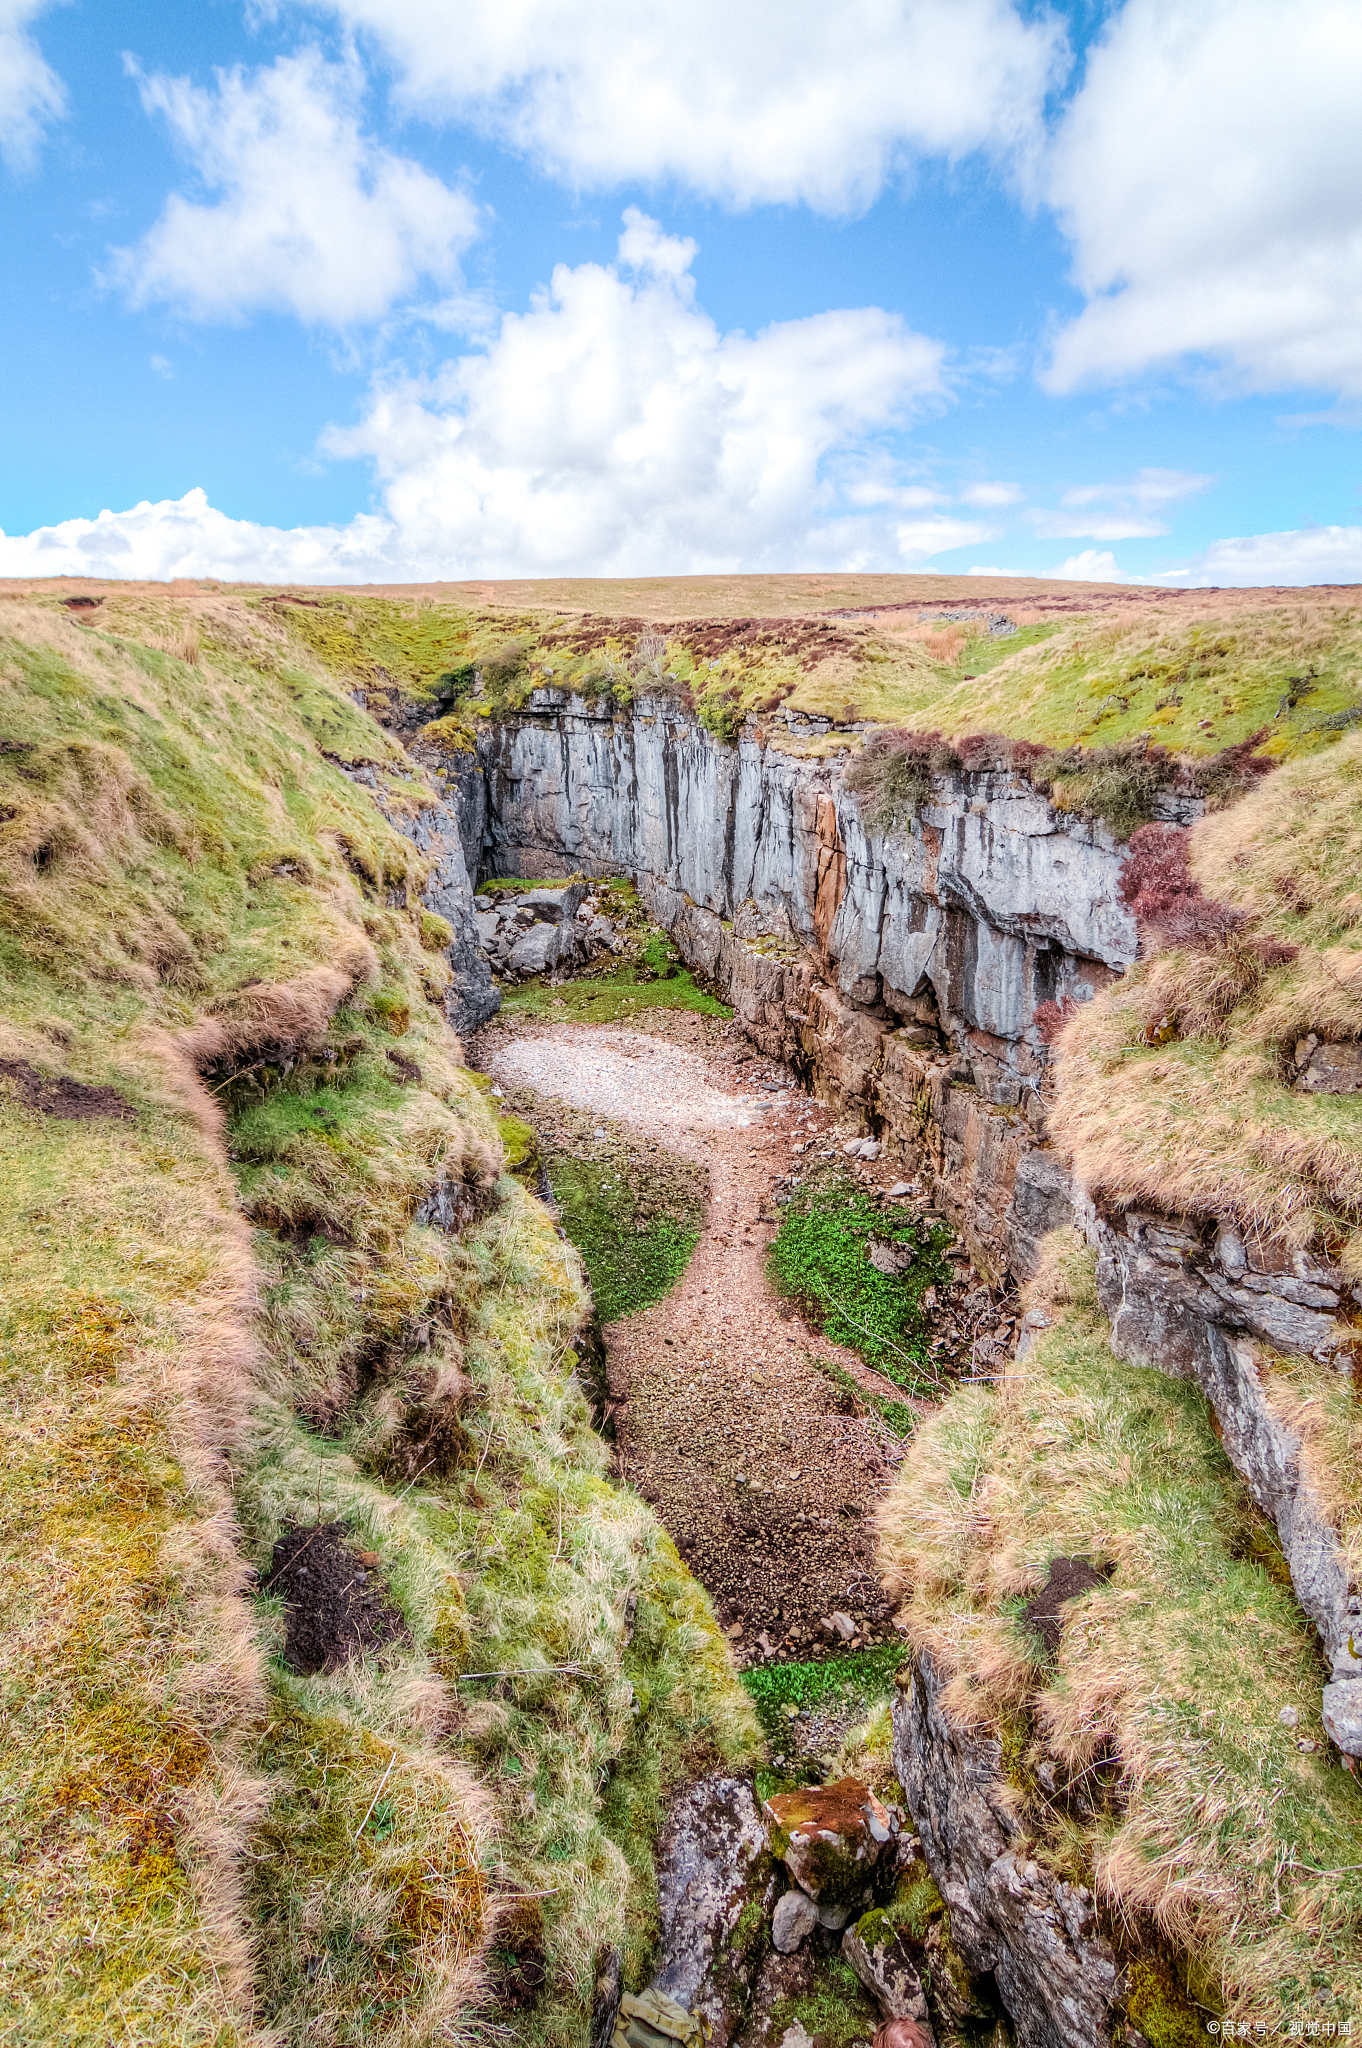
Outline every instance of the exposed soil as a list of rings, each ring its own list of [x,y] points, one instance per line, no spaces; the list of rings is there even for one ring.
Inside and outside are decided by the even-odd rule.
[[[902,1401],[902,1390],[811,1328],[768,1285],[765,1255],[778,1223],[777,1186],[797,1163],[791,1147],[833,1137],[835,1119],[753,1049],[733,1022],[695,1013],[658,1011],[640,1020],[640,1029],[501,1022],[488,1026],[469,1055],[505,1089],[508,1104],[533,1113],[529,1090],[618,1121],[708,1169],[710,1202],[704,1230],[682,1281],[664,1298],[604,1329],[618,1472],[653,1504],[689,1565],[710,1593],[740,1662],[819,1654],[849,1646],[830,1621],[836,1612],[854,1623],[853,1648],[894,1639],[892,1610],[876,1576],[873,1513],[904,1453],[901,1441],[825,1369],[833,1365],[872,1395]],[[889,1165],[857,1168],[860,1177],[886,1185],[898,1175]]]
[[[352,1533],[342,1521],[288,1529],[275,1543],[270,1572],[260,1590],[281,1593],[285,1601],[286,1635],[284,1659],[293,1670],[305,1675],[339,1669],[354,1655],[396,1640],[409,1640],[402,1616],[388,1598],[375,1554],[356,1550],[348,1539]]]
[[[130,1119],[136,1114],[132,1107],[113,1087],[89,1085],[64,1076],[47,1077],[26,1062],[0,1059],[0,1080],[10,1081],[22,1106],[64,1120]]]
[[[1110,1567],[1106,1571],[1096,1570],[1088,1558],[1059,1556],[1052,1560],[1046,1584],[1036,1593],[1023,1610],[1025,1620],[1041,1637],[1052,1656],[1059,1650],[1063,1626],[1062,1604],[1092,1589],[1105,1587],[1111,1574]]]

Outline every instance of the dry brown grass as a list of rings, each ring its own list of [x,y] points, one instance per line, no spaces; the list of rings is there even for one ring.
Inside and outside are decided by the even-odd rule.
[[[881,1550],[913,1642],[932,1653],[951,1679],[946,1702],[953,1719],[1001,1735],[1013,1807],[1035,1858],[1094,1885],[1121,1938],[1137,1948],[1149,1926],[1185,1954],[1229,2017],[1272,2021],[1312,2016],[1318,1993],[1346,2014],[1362,1999],[1362,1881],[1362,1797],[1350,1776],[1326,1761],[1319,1706],[1320,1670],[1311,1632],[1274,1573],[1251,1561],[1259,1524],[1217,1441],[1204,1400],[1194,1388],[1116,1361],[1107,1348],[1086,1250],[1064,1235],[1051,1240],[1029,1303],[1051,1319],[1023,1363],[996,1391],[965,1390],[919,1432],[881,1518]],[[1115,1566],[1110,1585],[1065,1605],[1062,1644],[1053,1665],[1020,1616],[1025,1596],[1042,1584],[1053,1556],[1078,1554]],[[1278,1715],[1293,1706],[1299,1725],[1287,1730]]]
[[[495,1121],[436,1005],[448,976],[418,902],[426,864],[326,756],[373,762],[396,808],[416,802],[407,758],[279,624],[225,595],[178,603],[120,590],[87,627],[40,601],[0,616],[0,813],[0,1056],[118,1091],[133,1113],[82,1124],[38,1115],[0,1081],[0,1144],[11,1202],[0,1216],[0,1344],[7,1380],[0,1454],[0,1814],[19,1876],[0,1900],[8,2038],[189,2043],[458,2041],[486,2031],[482,1953],[501,1891],[512,1883],[545,1897],[549,1981],[533,2026],[555,2048],[580,2040],[600,1941],[619,1941],[642,1972],[655,1931],[650,1858],[663,1795],[677,1773],[748,1755],[755,1730],[713,1615],[642,1502],[611,1487],[573,1367],[581,1275],[537,1204],[507,1183]],[[379,1557],[407,1637],[329,1677],[302,1680],[283,1665],[279,1603],[248,1599],[237,1518],[261,1574],[282,1527],[344,1516]],[[475,1643],[483,1666],[531,1664],[544,1678],[477,1707],[458,1684]],[[450,1234],[413,1223],[415,1205],[443,1181],[462,1221]],[[198,634],[197,666],[179,648],[185,611]],[[634,1681],[653,1704],[644,1724],[632,1713]]]
[[[225,1453],[241,1438],[253,1361],[254,1271],[222,1156],[190,1122],[152,1111],[141,1123],[61,1123],[21,1110],[11,1101],[0,1109],[9,1226],[0,1306],[6,1358],[3,1651],[7,1830],[22,1854],[1,1910],[16,2041],[120,2034],[147,2043],[248,2039],[252,1945],[240,1885],[240,1844],[263,1796],[251,1764],[251,1730],[263,1700],[258,1650],[244,1603]]]
[[[1333,1040],[1362,1036],[1362,891],[1356,886],[1362,839],[1362,735],[1279,770],[1233,808],[1202,820],[1191,832],[1193,870],[1205,891],[1243,913],[1244,928],[1207,950],[1175,949],[1142,963],[1075,1016],[1063,1035],[1052,1127],[1087,1189],[1119,1205],[1142,1204],[1193,1216],[1228,1215],[1255,1232],[1331,1251],[1351,1273],[1362,1274],[1362,1098],[1304,1095],[1288,1084],[1294,1042],[1311,1030]],[[1263,964],[1266,940],[1297,948],[1296,957],[1273,966]]]

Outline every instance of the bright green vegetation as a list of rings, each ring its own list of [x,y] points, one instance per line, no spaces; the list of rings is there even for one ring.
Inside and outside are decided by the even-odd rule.
[[[0,1893],[6,2039],[244,2044],[261,2024],[325,2048],[459,2036],[490,1968],[493,1994],[544,1974],[536,2003],[516,2010],[517,2039],[568,2048],[583,2038],[599,1946],[622,1943],[633,1983],[644,1977],[656,1920],[650,1857],[665,1798],[678,1777],[751,1759],[759,1733],[707,1604],[644,1503],[611,1483],[577,1378],[576,1336],[588,1308],[579,1262],[505,1163],[522,1135],[463,1069],[438,1005],[449,975],[419,904],[424,861],[324,753],[372,762],[399,808],[425,790],[410,760],[349,697],[364,671],[352,648],[340,684],[272,608],[215,596],[195,600],[196,638],[168,603],[116,594],[86,628],[49,600],[7,605],[0,657],[0,1143],[8,1198],[0,1222],[1,1519],[0,1804],[7,1857]],[[403,1628],[379,1650],[306,1678],[284,1664],[284,1602],[250,1592],[284,1530],[338,1521]],[[416,644],[380,663],[408,678],[455,655],[422,615]],[[522,1896],[486,1962],[490,1911],[516,1886]],[[438,1187],[452,1227],[416,1222],[418,1205]],[[398,653],[410,608],[389,608]]]
[[[1210,755],[1269,726],[1268,751],[1285,756],[1318,751],[1358,721],[1362,613],[1329,595],[1304,592],[1287,602],[1256,609],[1227,598],[1222,617],[1178,613],[1155,603],[1024,627],[1011,636],[993,637],[983,621],[889,629],[869,621],[796,618],[736,621],[722,631],[684,620],[648,629],[595,614],[589,622],[550,611],[507,613],[441,603],[324,593],[312,603],[260,607],[282,631],[386,716],[406,700],[427,717],[453,709],[441,722],[445,743],[464,751],[480,719],[516,710],[538,685],[572,689],[625,715],[639,696],[672,693],[692,703],[715,736],[731,744],[750,715],[764,722],[780,708],[954,737],[992,731],[1061,750],[1147,740],[1192,756]]]
[[[867,1362],[912,1394],[925,1392],[937,1384],[929,1352],[930,1325],[921,1305],[926,1287],[944,1278],[943,1254],[955,1235],[946,1225],[925,1229],[885,1212],[869,1199],[850,1175],[835,1169],[807,1180],[786,1209],[768,1257],[772,1279],[781,1292],[795,1298],[831,1340],[857,1350]],[[868,1252],[872,1243],[900,1247],[911,1256],[900,1274],[886,1275],[870,1263]],[[911,1426],[907,1417],[896,1417],[895,1425]]]
[[[901,1612],[913,1642],[968,1687],[974,1721],[999,1733],[1034,1858],[1096,1887],[1137,1955],[1141,1927],[1152,1932],[1147,1954],[1175,1953],[1198,1998],[1236,2018],[1294,2019],[1358,2009],[1362,1920],[1362,1788],[1330,1758],[1320,1719],[1321,1656],[1287,1586],[1259,1560],[1258,1519],[1220,1444],[1198,1388],[1115,1360],[1096,1301],[1090,1253],[1068,1233],[1057,1233],[1030,1299],[1053,1318],[1018,1371],[997,1390],[963,1389],[917,1434],[882,1518],[882,1558],[892,1590],[914,1593]],[[1114,1567],[1109,1583],[1065,1604],[1060,1649],[1053,1659],[1019,1615],[1020,1599],[1044,1583],[1051,1558],[1077,1554]],[[1161,2026],[1188,2007],[1165,1988]]]
[[[597,1310],[604,1324],[639,1310],[669,1291],[685,1270],[701,1230],[700,1214],[693,1212],[693,1220],[680,1221],[660,1206],[654,1190],[641,1178],[631,1184],[606,1164],[560,1156],[549,1160],[549,1178],[568,1236],[581,1253]]]
[[[782,1711],[787,1705],[810,1707],[836,1700],[867,1707],[892,1697],[894,1678],[904,1660],[904,1649],[891,1645],[882,1648],[852,1652],[816,1661],[774,1663],[750,1667],[741,1674],[742,1683],[753,1700],[766,1733],[771,1737],[784,1733],[786,1718]]]
[[[503,1010],[505,1015],[595,1024],[621,1022],[653,1009],[685,1010],[726,1017],[733,1012],[686,968],[668,937],[645,917],[632,882],[617,880],[598,885],[606,915],[625,926],[629,946],[623,956],[607,954],[571,979],[560,982],[539,978],[504,993]],[[517,888],[544,885],[498,880],[494,886]]]
[[[528,1113],[536,1122],[545,1170],[568,1238],[580,1253],[599,1320],[607,1324],[642,1309],[669,1291],[685,1270],[702,1227],[708,1186],[704,1170],[658,1146],[645,1146],[627,1127],[554,1105],[529,1104]]]
[[[800,2021],[809,2037],[825,2042],[828,2048],[849,2048],[849,2044],[871,2038],[880,2023],[878,2009],[849,1966],[838,1957],[828,1960],[816,1979],[813,1990],[803,1997],[780,1999],[772,2008],[770,2037],[778,2041],[793,2022]]]

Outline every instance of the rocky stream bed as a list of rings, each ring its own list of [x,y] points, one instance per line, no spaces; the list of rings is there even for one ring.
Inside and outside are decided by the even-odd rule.
[[[1010,2039],[990,1985],[974,1981],[949,1940],[949,1917],[899,1793],[888,1742],[901,1633],[876,1571],[874,1517],[916,1417],[959,1374],[984,1373],[1014,1326],[924,1192],[855,1125],[806,1095],[783,1065],[762,1056],[719,1005],[671,1007],[642,1000],[616,1022],[584,1021],[593,981],[647,946],[647,935],[608,918],[608,898],[572,888],[500,891],[479,898],[480,934],[511,1000],[469,1047],[512,1131],[526,1132],[520,1164],[578,1239],[598,1289],[617,1310],[603,1326],[593,1394],[619,1476],[648,1498],[711,1599],[768,1729],[769,1766],[753,1781],[723,1776],[688,1786],[674,1799],[658,1853],[661,1949],[651,1985],[630,1992],[607,1956],[596,1995],[594,2048],[812,2048],[912,2048]],[[824,1333],[830,1302],[773,1283],[770,1253],[784,1216],[831,1188],[865,1235],[856,1252],[892,1283],[916,1237],[937,1256],[936,1278],[920,1292],[920,1338],[890,1376]],[[633,1246],[666,1211],[694,1221],[679,1277],[667,1287]],[[864,1732],[879,1714],[879,1755],[872,1761]],[[584,1175],[600,1211],[578,1209]]]

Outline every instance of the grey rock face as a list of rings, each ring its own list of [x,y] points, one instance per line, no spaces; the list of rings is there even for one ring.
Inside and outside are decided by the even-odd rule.
[[[1345,1754],[1356,1756],[1362,1755],[1362,1678],[1336,1679],[1324,1688],[1322,1695],[1323,1717],[1326,1732]]]
[[[872,1915],[845,1930],[840,1953],[878,2004],[883,2019],[909,2018],[917,2022],[925,2033],[928,2044],[934,2044],[926,1996],[908,1944],[897,1931],[887,1927],[880,1916]]]
[[[830,961],[845,995],[906,1003],[927,993],[959,1034],[977,1030],[996,1043],[1003,1064],[1040,1064],[1033,1012],[1042,1000],[1093,992],[1094,981],[1134,959],[1136,930],[1116,884],[1122,852],[1105,828],[1058,814],[1020,778],[1007,774],[940,776],[913,829],[884,837],[868,833],[835,765],[801,761],[746,739],[726,749],[670,700],[639,701],[627,719],[548,690],[537,692],[528,710],[491,728],[478,742],[486,783],[490,865],[496,872],[631,872],[724,920],[750,900],[767,929],[779,928]]]
[[[499,1009],[500,1001],[481,942],[470,879],[456,812],[447,801],[433,796],[414,819],[393,806],[372,767],[348,768],[342,771],[368,789],[380,811],[430,862],[430,876],[421,898],[423,905],[450,924],[452,935],[447,954],[452,977],[445,999],[446,1016],[452,1028],[461,1036],[477,1028]]]
[[[728,2048],[749,1994],[764,1937],[764,1928],[757,1925],[747,1943],[732,1941],[745,1907],[756,1901],[762,1923],[770,1914],[778,1880],[752,1787],[745,1779],[717,1777],[689,1786],[673,1804],[658,1845],[657,1859],[662,1959],[652,1985],[710,2022],[712,2048]]]
[[[1003,1791],[999,1742],[952,1726],[940,1705],[941,1686],[931,1658],[919,1652],[912,1687],[896,1696],[893,1709],[895,1767],[933,1876],[950,1910],[952,1938],[968,1968],[978,1976],[991,1972],[1021,2048],[1111,2048],[1111,2012],[1121,1989],[1113,1953],[1096,1926],[1091,1894],[1016,1856],[1018,1830]]]
[[[813,1901],[795,1885],[777,1900],[772,1919],[772,1942],[777,1952],[786,1955],[795,1953],[819,1924],[818,1910]]]

